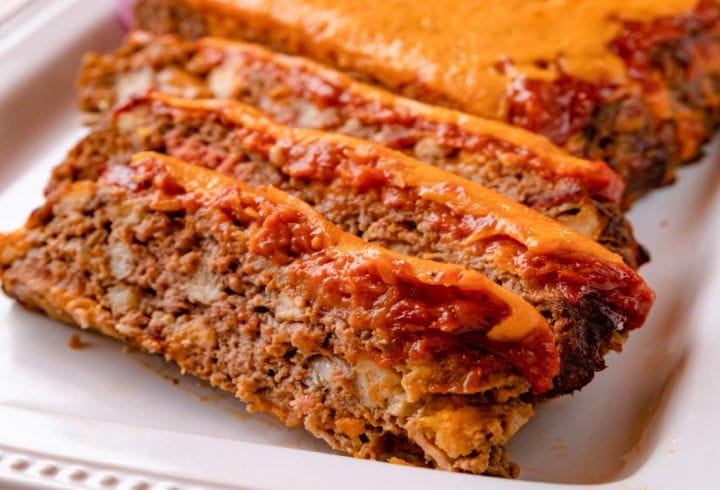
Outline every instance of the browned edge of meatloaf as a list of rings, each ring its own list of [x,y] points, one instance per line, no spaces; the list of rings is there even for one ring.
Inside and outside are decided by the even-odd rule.
[[[508,461],[504,444],[533,414],[533,405],[517,397],[529,388],[525,379],[500,368],[487,391],[465,395],[447,394],[424,385],[428,377],[447,380],[464,373],[462,349],[450,352],[438,362],[408,359],[383,368],[365,352],[369,343],[384,345],[383,334],[353,324],[363,294],[380,292],[403,282],[395,269],[381,273],[373,267],[378,254],[361,258],[355,270],[344,262],[347,251],[301,239],[303,235],[322,237],[302,206],[280,206],[257,195],[217,186],[209,203],[202,195],[185,189],[152,160],[99,182],[81,182],[67,186],[33,214],[22,234],[0,236],[0,274],[4,291],[27,307],[39,309],[60,320],[101,331],[147,351],[165,356],[187,371],[235,394],[253,410],[270,412],[289,425],[300,425],[335,448],[358,457],[407,462],[450,470],[516,477],[518,468]],[[338,285],[342,301],[322,302],[301,272],[318,265],[339,268]],[[285,241],[272,234],[292,233],[294,241]]]
[[[568,76],[561,76],[554,82],[518,79],[509,83],[508,102],[511,107],[508,121],[545,135],[577,156],[607,161],[626,181],[624,204],[627,209],[635,200],[654,188],[674,182],[676,167],[698,157],[702,144],[708,140],[718,123],[720,86],[720,8],[714,0],[700,0],[694,12],[674,17],[663,17],[649,23],[626,22],[624,31],[609,47],[617,52],[626,63],[630,74],[649,72],[661,80],[670,96],[673,111],[669,117],[659,117],[648,99],[656,98],[657,87],[644,88],[644,74],[636,81],[640,88],[614,87],[584,81]],[[206,21],[222,27],[224,36],[257,42],[291,54],[302,54],[301,46],[289,45],[282,33],[261,31],[242,19],[222,20],[215,11],[203,12],[190,8],[181,0],[139,0],[135,10],[135,27],[161,34],[175,34],[189,40],[215,33],[207,31]],[[442,94],[413,84],[387,88],[426,102],[463,110]],[[680,35],[664,37],[657,33],[669,24],[676,24]],[[323,62],[333,64],[334,53],[328,53]],[[376,83],[367,73],[352,74]],[[555,60],[539,60],[546,64],[554,64]],[[513,103],[516,95],[520,96],[521,103]],[[621,37],[631,30],[627,41]]]
[[[65,182],[96,178],[105,165],[126,164],[131,153],[147,150],[165,153],[197,165],[210,167],[254,185],[270,184],[313,205],[328,219],[346,231],[403,254],[459,264],[478,271],[524,298],[539,310],[551,323],[561,355],[561,373],[554,381],[553,395],[567,393],[581,388],[593,378],[595,372],[605,367],[604,356],[609,349],[619,349],[626,335],[627,321],[606,299],[607,290],[583,291],[575,297],[563,284],[564,278],[573,277],[573,262],[558,267],[568,268],[545,283],[521,277],[511,260],[502,258],[524,253],[522,245],[513,240],[500,237],[483,240],[472,239],[473,225],[467,230],[463,224],[463,215],[446,207],[418,197],[388,183],[385,190],[372,190],[372,178],[366,191],[349,186],[342,175],[334,175],[332,158],[344,158],[350,167],[364,167],[343,156],[339,148],[326,154],[322,148],[305,148],[301,142],[292,143],[297,156],[293,157],[300,167],[317,159],[328,162],[329,180],[291,177],[277,159],[284,160],[282,152],[262,153],[267,150],[252,144],[273,139],[271,135],[248,132],[216,114],[168,109],[139,101],[113,118],[100,125],[83,141],[74,148],[65,161],[55,169],[49,191],[60,188]],[[579,281],[592,280],[599,270],[596,266],[593,272],[587,271],[576,276]],[[633,301],[645,302],[647,290],[643,290]]]
[[[635,101],[621,97],[599,108],[584,133],[586,140],[583,154],[593,157],[611,156],[617,161],[616,166],[626,166],[642,176],[649,172],[649,182],[641,181],[627,191],[630,199],[643,193],[652,186],[661,186],[674,181],[676,167],[700,157],[703,144],[709,139],[720,121],[720,5],[714,0],[700,0],[694,12],[676,17],[662,17],[650,23],[625,22],[623,30],[611,44],[611,49],[625,60],[631,78],[641,86],[649,100],[664,90],[670,97],[673,115],[665,120],[654,115],[653,131],[638,134],[636,127],[639,109]],[[650,161],[635,171],[642,159]],[[611,138],[616,142],[608,148],[607,138]]]
[[[412,112],[407,106],[382,106],[370,97],[363,99],[361,93],[377,91],[371,86],[349,91],[343,84],[348,83],[341,74],[323,76],[321,70],[308,61],[313,71],[303,71],[297,66],[289,66],[281,61],[255,55],[252,51],[228,46],[226,52],[196,43],[184,42],[170,36],[156,36],[135,32],[117,52],[106,56],[91,54],[86,57],[77,82],[81,108],[90,113],[103,113],[128,101],[129,97],[144,95],[150,88],[184,97],[229,97],[256,106],[283,124],[332,131],[377,142],[491,188],[514,200],[529,206],[589,236],[623,257],[633,269],[649,260],[646,250],[637,243],[630,224],[617,203],[595,194],[580,181],[553,173],[552,156],[533,154],[532,147],[518,147],[515,143],[482,133],[448,138],[448,124],[444,121],[436,123],[425,114]],[[537,158],[542,164],[536,167],[526,162]],[[481,140],[470,145],[462,142]]]

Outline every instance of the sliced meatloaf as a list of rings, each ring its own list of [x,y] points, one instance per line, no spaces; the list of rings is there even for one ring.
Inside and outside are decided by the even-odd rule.
[[[550,321],[561,357],[561,372],[555,379],[552,395],[571,392],[584,386],[604,364],[604,356],[609,349],[618,349],[628,331],[643,324],[655,296],[641,278],[616,255],[578,232],[475,183],[367,141],[324,132],[281,126],[241,103],[219,100],[191,100],[155,93],[124,106],[80,143],[54,172],[48,191],[51,195],[75,180],[94,180],[109,165],[126,165],[132,153],[144,150],[157,151],[226,173],[253,185],[272,185],[304,200],[344,230],[369,241],[404,254],[458,264],[474,269],[526,299]]]
[[[77,83],[82,109],[92,114],[101,114],[153,89],[188,98],[208,97],[231,98],[253,105],[283,124],[325,130],[363,138],[385,145],[484,185],[577,229],[618,253],[634,268],[647,261],[647,255],[634,239],[631,224],[623,217],[619,204],[623,189],[622,179],[603,163],[573,158],[543,138],[521,129],[409,100],[356,81],[344,75],[303,58],[285,56],[254,45],[207,37],[196,42],[182,42],[173,37],[133,32],[119,50],[107,56],[87,55]]]
[[[97,181],[76,182],[51,196],[43,207],[34,212],[23,229],[0,237],[0,275],[4,291],[24,305],[83,328],[92,328],[177,363],[181,368],[235,394],[253,409],[271,413],[289,425],[302,425],[336,449],[364,458],[399,460],[444,469],[512,476],[518,471],[507,459],[504,444],[533,414],[533,406],[520,397],[531,388],[542,392],[558,372],[559,358],[548,323],[531,305],[471,269],[401,256],[340,231],[305,204],[273,188],[251,189],[226,176],[153,154],[139,154],[128,167],[112,167]]]
[[[396,0],[390,5],[384,0],[366,0],[361,8],[351,0],[139,0],[135,9],[137,27],[160,33],[176,33],[186,38],[214,35],[255,41],[292,54],[300,54],[350,72],[413,98],[520,125],[546,136],[577,155],[607,161],[626,180],[626,204],[651,189],[673,181],[675,167],[696,156],[718,122],[720,87],[720,7],[715,0],[564,0],[540,3],[523,0],[485,0],[480,7],[476,0]]]

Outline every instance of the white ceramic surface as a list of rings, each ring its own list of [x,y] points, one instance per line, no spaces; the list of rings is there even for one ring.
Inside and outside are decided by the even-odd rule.
[[[523,468],[520,480],[508,481],[362,461],[334,454],[300,429],[287,429],[267,415],[247,414],[240,402],[179,372],[159,359],[134,352],[124,353],[121,344],[86,331],[80,335],[89,348],[74,351],[66,345],[76,330],[19,308],[4,296],[0,297],[0,488],[186,488],[224,486],[251,488],[390,488],[411,484],[415,490],[446,488],[559,488],[559,484],[587,485],[596,488],[713,488],[714,441],[720,433],[720,388],[716,373],[720,370],[720,164],[720,148],[715,147],[701,163],[682,169],[679,183],[639,202],[631,214],[639,238],[650,250],[654,260],[641,271],[659,295],[648,325],[632,335],[622,355],[610,355],[609,368],[579,394],[546,404],[511,444],[512,456]],[[122,37],[113,14],[111,0],[47,0],[45,9],[0,36],[0,230],[7,231],[21,225],[32,208],[40,203],[48,172],[83,133],[74,104],[73,79],[84,51],[112,49]]]

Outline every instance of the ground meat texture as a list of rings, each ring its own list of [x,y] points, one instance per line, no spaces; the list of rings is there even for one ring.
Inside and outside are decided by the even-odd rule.
[[[153,89],[187,98],[210,97],[229,98],[253,105],[283,124],[335,132],[377,142],[491,188],[514,200],[529,206],[574,228],[620,254],[631,267],[636,268],[647,260],[647,254],[634,238],[631,225],[624,217],[617,202],[622,192],[621,180],[602,162],[579,161],[526,131],[439,108],[413,102],[355,81],[342,74],[301,58],[284,56],[257,46],[210,38],[195,42],[183,42],[173,37],[134,32],[118,51],[107,56],[87,55],[77,83],[81,108],[91,114],[101,114]]]
[[[100,182],[77,182],[51,197],[31,218],[23,231],[0,237],[0,272],[4,291],[28,307],[39,309],[62,321],[96,329],[152,353],[162,354],[185,370],[237,395],[250,409],[272,413],[288,425],[302,425],[335,448],[358,457],[405,462],[450,470],[515,477],[518,468],[508,461],[504,444],[533,414],[533,405],[520,399],[530,386],[509,363],[478,344],[482,339],[466,336],[486,330],[485,321],[496,323],[505,313],[502,301],[477,293],[465,301],[476,302],[457,328],[447,324],[450,308],[457,313],[462,290],[476,283],[461,268],[403,258],[380,249],[353,251],[353,241],[341,239],[301,204],[277,204],[269,193],[259,194],[216,185],[212,191],[192,190],[157,157],[145,157],[128,168],[113,167]],[[440,335],[461,338],[447,350],[440,343],[428,356],[418,352],[392,352],[397,346],[386,341],[384,321],[396,326],[413,320],[396,308],[404,303],[403,294],[388,289],[414,286],[411,296],[417,306],[426,300],[434,305],[428,312],[443,313],[410,331],[426,328],[429,339],[435,324]],[[329,294],[311,275],[318,262],[330,269],[343,268]],[[374,323],[359,316],[368,301],[385,305]],[[383,259],[396,261],[380,273]],[[479,365],[486,373],[472,382]],[[429,271],[426,280],[417,275],[420,269]]]
[[[429,167],[386,150],[357,140],[280,127],[253,113],[238,109],[241,115],[225,112],[229,103],[184,101],[157,94],[144,102],[135,101],[79,144],[55,171],[49,192],[54,192],[70,180],[95,179],[107,163],[126,163],[130,153],[142,150],[158,151],[226,173],[254,185],[271,184],[306,201],[347,232],[407,255],[463,265],[479,272],[524,298],[550,320],[561,356],[561,372],[555,379],[552,394],[570,393],[590,382],[596,370],[603,368],[606,350],[620,346],[627,330],[641,326],[654,296],[641,279],[615,257],[590,240],[494,193],[478,199],[470,196],[489,192],[471,183]],[[522,233],[513,235],[518,216],[525,216],[529,232],[544,230],[523,243]],[[469,212],[473,203],[481,209],[503,203],[491,214]],[[570,250],[557,249],[557,242],[568,242],[566,234],[571,233]],[[550,249],[539,253],[533,252],[534,240]]]
[[[607,83],[603,80],[587,80],[563,73],[563,47],[547,58],[535,60],[536,65],[559,75],[553,80],[528,76],[501,52],[497,53],[498,67],[486,67],[519,75],[507,77],[507,89],[498,104],[508,107],[497,118],[544,134],[578,157],[604,160],[622,175],[627,185],[623,201],[625,207],[654,188],[673,183],[677,167],[697,158],[716,127],[720,116],[720,7],[715,0],[699,0],[693,10],[640,22],[622,19],[622,7],[617,15],[620,26],[617,36],[608,43],[607,49],[619,57],[625,65],[627,81]],[[253,21],[263,26],[262,17],[254,17],[258,8],[246,7],[247,12],[222,19],[222,9],[183,0],[140,0],[135,11],[136,27],[159,33],[174,33],[186,39],[215,35],[259,42],[283,52],[308,55],[330,65],[364,71],[361,63],[352,63],[354,53],[330,51],[310,41],[306,44],[298,41],[296,25],[276,29],[258,28]],[[380,80],[371,73],[351,73],[412,98],[473,113],[472,108],[460,102],[452,87],[441,90],[430,89],[416,80],[394,83]]]

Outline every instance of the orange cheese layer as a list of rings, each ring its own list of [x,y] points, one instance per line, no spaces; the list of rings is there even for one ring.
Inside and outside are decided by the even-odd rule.
[[[697,6],[699,0],[483,0],[450,0],[443,2],[428,0],[368,0],[361,2],[337,0],[184,0],[192,7],[211,14],[206,18],[209,34],[225,35],[235,32],[239,20],[249,37],[280,45],[288,51],[308,56],[344,69],[366,74],[393,88],[415,86],[446,96],[449,102],[472,113],[495,119],[505,119],[507,109],[502,101],[509,81],[521,72],[529,78],[553,80],[558,76],[557,60],[567,74],[587,81],[624,84],[629,79],[623,61],[608,49],[608,45],[620,32],[623,21],[650,21],[658,17],[679,15],[690,12]]]

